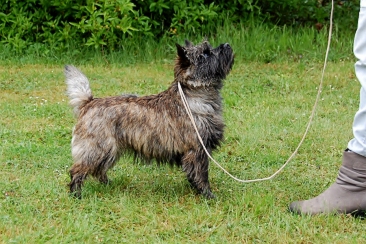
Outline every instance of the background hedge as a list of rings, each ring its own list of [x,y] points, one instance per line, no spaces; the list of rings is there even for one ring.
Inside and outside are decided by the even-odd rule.
[[[291,26],[297,27],[308,26],[320,29],[328,23],[330,8],[330,0],[273,0],[269,1],[241,0],[226,1],[222,0],[215,1],[197,0],[161,0],[155,1],[147,0],[8,0],[2,0],[6,2],[0,5],[0,31],[1,45],[18,52],[30,47],[37,48],[46,47],[45,50],[63,50],[71,45],[89,46],[111,50],[120,48],[121,39],[137,36],[158,38],[188,35],[202,35],[207,36],[214,35],[217,28],[225,23],[233,26],[250,21],[268,25]],[[356,29],[359,6],[359,1],[350,0],[348,1],[336,1],[335,20],[336,27],[342,31],[352,31]]]

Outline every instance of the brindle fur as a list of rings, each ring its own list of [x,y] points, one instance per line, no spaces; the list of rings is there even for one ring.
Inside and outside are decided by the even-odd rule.
[[[218,147],[223,138],[224,125],[220,92],[222,82],[230,71],[234,61],[233,52],[229,44],[223,44],[213,49],[207,41],[195,46],[187,40],[184,48],[176,43],[178,55],[174,70],[174,81],[167,90],[155,95],[139,97],[134,95],[126,95],[103,98],[93,98],[89,85],[89,81],[79,70],[72,66],[65,66],[65,72],[67,87],[67,93],[77,121],[73,131],[72,144],[72,154],[74,162],[70,170],[71,181],[69,185],[71,193],[77,197],[81,198],[81,188],[88,175],[94,176],[102,183],[108,183],[107,171],[113,166],[122,154],[131,153],[137,158],[147,162],[155,160],[159,163],[167,163],[174,165],[181,166],[193,188],[208,198],[213,198],[209,183],[208,174],[209,160],[200,143],[178,93],[177,83],[180,82],[191,109],[200,134],[206,147],[210,152]]]

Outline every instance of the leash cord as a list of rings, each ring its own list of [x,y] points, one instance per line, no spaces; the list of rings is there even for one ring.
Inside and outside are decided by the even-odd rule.
[[[299,143],[295,150],[284,164],[274,173],[271,176],[263,178],[247,180],[240,179],[236,177],[231,174],[216,161],[210,154],[207,150],[200,135],[198,130],[193,116],[186,98],[179,82],[178,83],[178,89],[184,106],[190,119],[197,134],[199,140],[204,150],[210,159],[223,171],[232,178],[237,181],[243,183],[247,183],[263,181],[269,180],[273,178],[282,171],[293,158],[294,158],[305,139],[311,126],[311,124],[315,116],[316,109],[318,104],[322,89],[323,85],[324,76],[327,63],[330,46],[332,33],[333,23],[334,0],[332,0],[331,3],[330,24],[329,28],[328,41],[325,57],[324,64],[321,75],[321,78],[317,94],[313,108],[305,131],[302,138]]]

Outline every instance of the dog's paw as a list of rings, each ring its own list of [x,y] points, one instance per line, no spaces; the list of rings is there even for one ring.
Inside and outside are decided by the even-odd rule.
[[[80,200],[82,199],[82,196],[81,191],[74,191],[69,193],[70,197]]]
[[[201,194],[207,199],[210,200],[210,199],[214,199],[217,197],[209,190],[205,191]]]

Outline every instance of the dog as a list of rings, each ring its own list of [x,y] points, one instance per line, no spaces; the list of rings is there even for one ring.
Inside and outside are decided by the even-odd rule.
[[[185,109],[178,91],[178,82],[180,83],[194,118],[195,123],[205,146],[210,153],[219,146],[223,139],[224,127],[222,112],[222,99],[220,92],[224,80],[231,70],[234,62],[234,54],[230,45],[226,43],[214,48],[206,41],[196,45],[186,40],[184,46],[176,44],[177,56],[174,68],[174,80],[168,89],[158,94],[146,96],[124,95],[101,98],[93,97],[87,77],[75,67],[70,65],[65,65],[65,73],[67,88],[67,94],[77,122],[73,130],[72,141],[72,156],[74,162],[69,172],[71,180],[69,184],[70,193],[76,197],[81,198],[81,191],[83,183],[88,175],[95,176],[101,183],[108,184],[107,170],[114,166],[120,157],[125,154],[133,155],[138,161],[149,162],[153,160],[159,164],[165,163],[182,167],[191,186],[199,193],[210,199],[215,197],[210,188],[208,172],[209,166],[209,160],[201,144]]]

